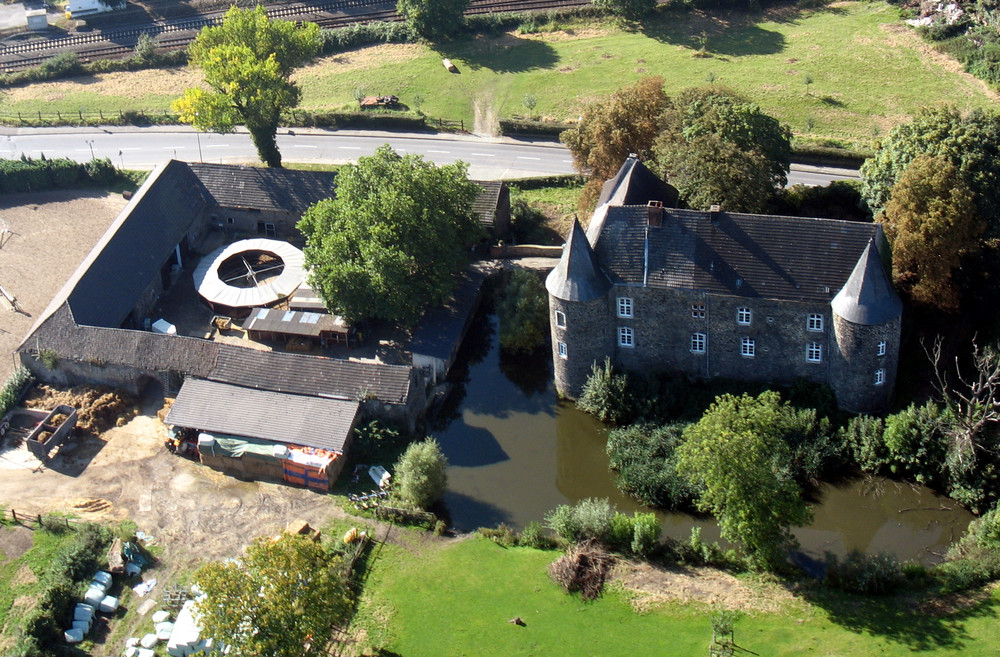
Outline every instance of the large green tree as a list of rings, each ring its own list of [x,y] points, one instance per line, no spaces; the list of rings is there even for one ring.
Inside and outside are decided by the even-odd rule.
[[[884,212],[879,216],[892,247],[894,280],[917,301],[943,309],[955,309],[959,306],[960,293],[953,281],[953,274],[959,267],[965,255],[978,249],[985,225],[979,216],[971,191],[955,165],[947,157],[919,155],[910,162],[893,188]]]
[[[301,657],[307,654],[322,654],[333,626],[347,620],[351,611],[350,591],[344,576],[340,557],[329,555],[321,544],[306,536],[285,534],[278,539],[263,537],[253,542],[240,559],[206,564],[195,573],[193,580],[206,595],[196,603],[203,635],[230,646],[232,653],[241,657]]]
[[[549,334],[548,310],[548,298],[544,286],[535,274],[527,270],[515,269],[506,281],[497,303],[497,312],[499,319],[499,338],[502,349],[514,353],[529,353],[544,344]]]
[[[660,130],[653,145],[657,166],[681,192],[681,198],[692,207],[704,209],[713,204],[719,204],[729,211],[761,211],[775,191],[786,183],[791,153],[790,130],[765,113],[755,104],[723,86],[707,86],[685,90],[670,99],[660,118]]]
[[[423,441],[412,443],[400,457],[395,467],[395,476],[394,487],[395,495],[405,502],[419,508],[426,509],[441,500],[447,488],[447,470],[448,462],[436,440],[431,436]]]
[[[723,538],[743,545],[752,561],[760,568],[774,568],[784,563],[784,549],[795,542],[788,528],[807,523],[811,515],[792,472],[793,453],[783,435],[790,428],[775,393],[764,393],[759,397],[724,395],[717,399],[698,422],[685,429],[682,442],[676,449],[677,470],[687,477],[694,491],[698,508],[712,513],[718,520]]]
[[[409,26],[423,38],[434,40],[445,38],[455,33],[461,28],[464,19],[463,15],[469,4],[469,0],[397,0],[397,10],[404,18]]]
[[[974,111],[965,115],[952,106],[922,110],[911,122],[895,126],[880,143],[873,156],[866,160],[861,169],[863,185],[862,193],[874,215],[885,208],[891,197],[893,187],[913,160],[920,155],[946,158],[953,164],[968,187],[981,219],[985,221],[988,234],[995,237],[1000,235],[1000,114],[992,111]]]
[[[275,139],[281,113],[298,105],[302,92],[290,79],[292,71],[314,57],[319,49],[319,27],[313,23],[296,24],[288,21],[270,20],[262,4],[251,9],[230,8],[219,26],[203,28],[188,50],[191,64],[202,69],[208,89],[199,87],[186,89],[183,97],[174,101],[173,107],[180,115],[180,121],[194,125],[195,129],[230,133],[241,121],[249,132],[261,160],[269,166],[281,167],[281,157]]]
[[[336,180],[336,198],[318,203],[306,212],[298,225],[306,237],[305,257],[312,285],[329,307],[351,321],[376,318],[413,325],[428,305],[446,302],[455,286],[455,275],[467,265],[469,248],[482,233],[471,207],[481,188],[468,180],[467,167],[463,162],[438,167],[416,155],[401,156],[386,145],[378,148],[373,156],[359,158],[358,163],[341,169]]]

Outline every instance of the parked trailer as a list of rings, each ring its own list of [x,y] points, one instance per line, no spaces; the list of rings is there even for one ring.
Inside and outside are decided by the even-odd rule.
[[[29,435],[26,441],[27,447],[32,454],[41,460],[45,460],[53,449],[61,445],[71,433],[75,427],[77,420],[77,409],[67,405],[60,405],[48,413],[45,418]],[[64,417],[57,421],[60,415]]]

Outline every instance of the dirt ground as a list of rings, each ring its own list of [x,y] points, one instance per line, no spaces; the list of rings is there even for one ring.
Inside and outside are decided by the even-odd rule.
[[[0,380],[5,380],[13,368],[12,352],[28,333],[37,318],[127,203],[121,195],[94,191],[71,190],[32,194],[0,195],[0,282],[0,286],[15,297],[22,312],[12,312],[0,307]],[[1,233],[5,224],[11,233]]]

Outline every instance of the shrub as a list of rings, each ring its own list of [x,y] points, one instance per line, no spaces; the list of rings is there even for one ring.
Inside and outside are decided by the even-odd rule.
[[[352,445],[352,453],[357,461],[363,463],[378,462],[379,458],[399,447],[401,432],[394,427],[379,420],[375,419],[355,429],[354,439]]]
[[[115,183],[118,178],[118,171],[108,158],[95,158],[85,163],[84,168],[87,177],[91,183],[100,186],[109,186]]]
[[[892,473],[899,476],[911,477],[920,483],[936,486],[941,484],[942,466],[944,462],[947,449],[947,442],[945,436],[945,422],[938,407],[932,402],[928,401],[924,406],[912,405],[900,412],[886,418],[883,437],[889,458],[889,468]]]
[[[37,80],[45,80],[63,77],[68,77],[81,74],[84,70],[78,56],[75,52],[63,52],[45,61],[37,67]]]
[[[993,550],[1000,551],[1000,508],[994,508],[970,524],[967,534],[980,550]]]
[[[425,510],[442,499],[447,486],[447,460],[443,454],[437,441],[431,436],[423,441],[411,444],[400,458],[395,467],[395,493],[400,500]]]
[[[16,404],[25,388],[29,386],[33,380],[30,371],[22,367],[18,367],[7,379],[2,389],[0,389],[0,418],[7,414]]]
[[[504,523],[500,523],[495,529],[491,528],[479,528],[478,533],[482,536],[489,539],[503,547],[513,547],[518,545],[518,535],[512,528]]]
[[[941,593],[948,594],[962,591],[978,587],[1000,578],[1000,552],[994,551],[978,551],[966,556],[940,564],[932,569],[931,576],[938,583]]]
[[[629,551],[634,532],[635,523],[634,518],[624,513],[616,512],[611,519],[608,533],[607,544],[613,550],[624,553]]]
[[[519,269],[513,271],[506,281],[498,301],[497,308],[499,319],[499,339],[501,348],[509,352],[530,352],[545,344],[549,333],[548,297],[544,287],[536,275],[526,270]]]
[[[880,418],[864,415],[860,415],[850,419],[847,425],[841,429],[839,433],[841,441],[850,452],[859,468],[865,471],[878,474],[888,466],[889,458],[883,437],[884,429],[884,421]]]
[[[610,502],[607,498],[587,498],[572,505],[561,505],[548,514],[545,519],[546,525],[564,539],[571,542],[579,542],[587,540],[596,540],[603,543],[608,541],[611,531],[611,525],[614,514]]]
[[[632,539],[630,547],[633,554],[645,557],[650,555],[656,547],[659,541],[662,531],[662,524],[654,513],[647,513],[643,514],[636,512],[634,519],[634,526]]]
[[[675,449],[680,441],[685,425],[678,424],[659,426],[636,424],[610,431],[606,448],[609,458],[609,467],[617,472],[617,485],[621,491],[646,505],[662,508],[675,508],[690,502],[692,494],[688,481],[676,468]]]
[[[594,415],[602,422],[618,426],[631,422],[635,416],[635,399],[630,391],[629,376],[625,373],[616,371],[611,363],[610,358],[606,358],[603,368],[595,362],[592,366],[592,371],[584,385],[577,403],[578,408]]]
[[[890,593],[899,588],[905,581],[901,565],[894,556],[882,553],[868,555],[852,550],[842,562],[833,554],[827,553],[828,567],[824,582],[827,586],[848,592],[865,595],[881,595]]]
[[[518,544],[522,546],[543,550],[549,550],[553,549],[557,546],[557,542],[548,534],[540,523],[532,521],[523,529],[518,540]]]

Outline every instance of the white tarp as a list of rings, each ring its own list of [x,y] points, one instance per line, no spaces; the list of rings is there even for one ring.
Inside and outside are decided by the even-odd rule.
[[[194,600],[188,600],[182,607],[175,622],[167,643],[167,652],[172,657],[186,657],[194,654],[201,649],[200,629],[196,620],[194,612]]]
[[[202,258],[194,272],[193,277],[195,287],[201,296],[211,303],[233,308],[265,306],[288,297],[295,292],[305,279],[304,258],[302,251],[288,243],[283,241],[258,238],[239,241],[218,249]],[[230,285],[221,280],[218,274],[218,268],[224,261],[233,256],[246,251],[262,251],[274,254],[284,262],[284,269],[280,275],[261,285],[246,288]]]

